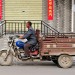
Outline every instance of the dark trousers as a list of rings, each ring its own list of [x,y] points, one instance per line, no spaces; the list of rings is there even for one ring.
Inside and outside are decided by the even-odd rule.
[[[28,56],[30,56],[30,53],[29,48],[31,45],[27,43],[24,45],[24,47],[25,55]]]

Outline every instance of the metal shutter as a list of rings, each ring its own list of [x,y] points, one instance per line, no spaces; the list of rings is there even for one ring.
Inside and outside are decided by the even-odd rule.
[[[42,18],[42,0],[5,0],[5,20],[41,20]]]

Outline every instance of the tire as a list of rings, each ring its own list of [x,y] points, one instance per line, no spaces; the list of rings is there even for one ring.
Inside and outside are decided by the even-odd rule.
[[[60,67],[64,68],[68,68],[72,66],[73,62],[73,60],[71,56],[67,55],[60,55],[58,59],[58,63]]]
[[[13,60],[13,56],[12,53],[9,54],[6,60],[5,59],[7,55],[7,53],[5,52],[3,52],[0,57],[0,65],[4,66],[8,66],[12,65]]]

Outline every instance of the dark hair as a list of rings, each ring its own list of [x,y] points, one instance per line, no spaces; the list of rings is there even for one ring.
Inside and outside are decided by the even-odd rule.
[[[32,22],[28,21],[27,23],[31,26],[32,26]]]

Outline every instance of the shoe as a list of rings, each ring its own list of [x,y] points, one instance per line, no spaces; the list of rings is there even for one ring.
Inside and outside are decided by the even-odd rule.
[[[24,59],[29,59],[31,57],[29,56],[23,55],[25,56],[21,56],[23,60]]]

